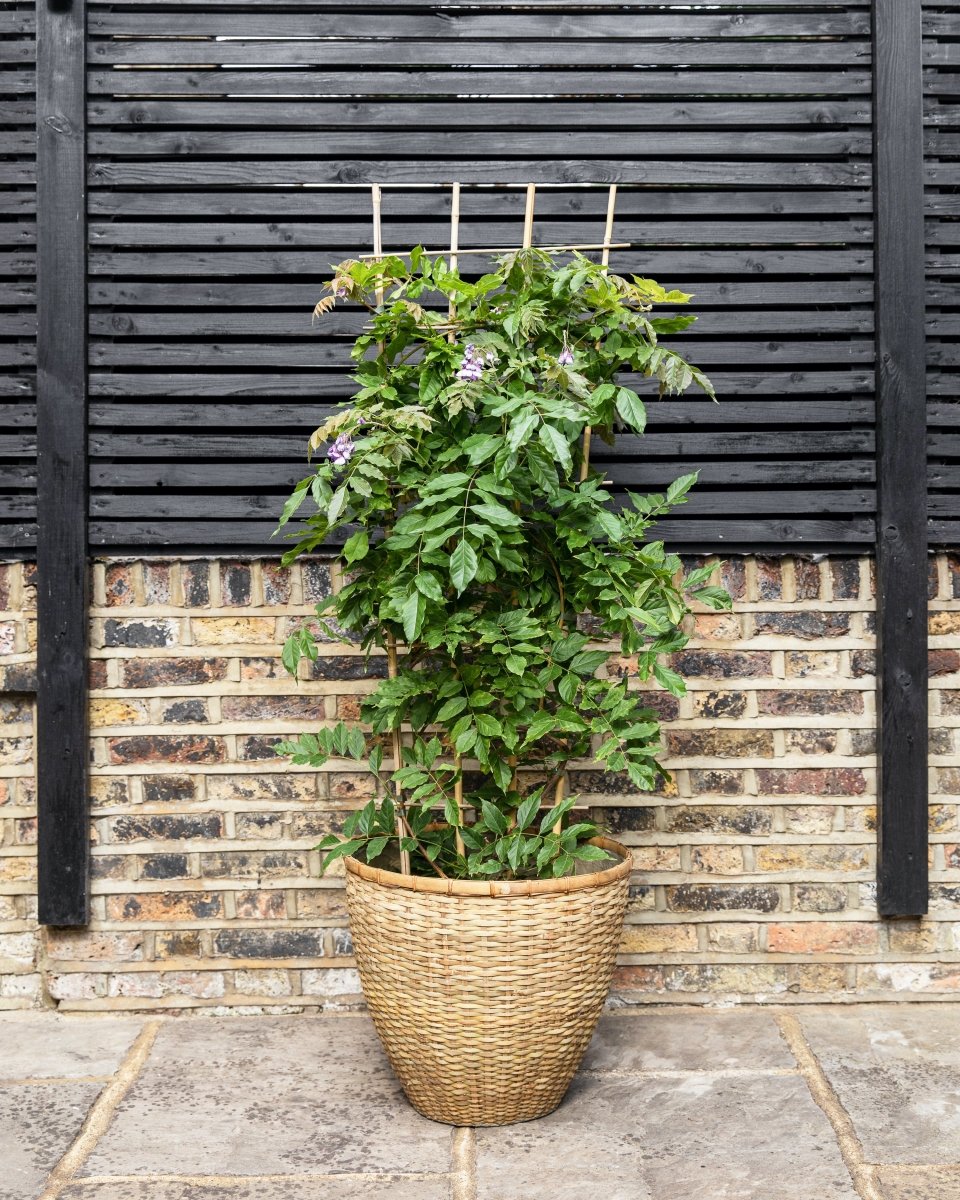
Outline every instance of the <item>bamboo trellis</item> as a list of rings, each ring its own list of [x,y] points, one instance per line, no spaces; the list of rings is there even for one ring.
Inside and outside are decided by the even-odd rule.
[[[455,181],[452,185],[449,260],[451,270],[456,269],[460,257],[467,255],[486,255],[512,253],[532,247],[536,197],[536,184],[530,183],[526,185],[522,246],[459,249],[459,238],[461,185]],[[602,251],[601,266],[608,267],[610,249],[628,247],[630,243],[614,243],[612,239],[617,191],[617,184],[609,187],[603,242],[544,246],[539,248],[549,252]],[[377,262],[386,257],[409,257],[410,251],[384,251],[382,241],[382,189],[380,184],[372,184],[371,189],[373,220],[373,251],[359,256]],[[454,754],[455,773],[454,796],[461,826],[465,821],[466,811],[463,795],[462,762],[460,755]],[[592,433],[592,427],[588,424],[584,429],[579,480],[584,482],[588,476]],[[397,642],[392,632],[387,638],[386,648],[388,677],[393,680],[398,674]],[[402,786],[395,782],[398,836],[411,832],[406,820]],[[392,750],[396,771],[402,764],[402,744],[401,731],[396,729],[392,731]],[[452,296],[448,305],[449,341],[455,341],[456,302]],[[559,804],[564,797],[565,779],[564,773],[555,785],[555,803]],[[401,850],[401,873],[410,874],[410,852]],[[458,826],[456,833],[456,852],[464,856],[465,848]],[[383,304],[384,290],[381,282],[375,293],[378,306]],[[432,864],[436,873],[443,877],[444,873],[437,864]],[[553,831],[560,833],[559,823]]]

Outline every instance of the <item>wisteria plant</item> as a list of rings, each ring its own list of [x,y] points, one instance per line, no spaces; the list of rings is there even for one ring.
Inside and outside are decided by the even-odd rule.
[[[560,259],[532,248],[497,259],[496,269],[472,282],[417,247],[410,256],[340,263],[316,314],[344,301],[370,316],[354,347],[356,395],[312,434],[311,451],[327,450],[315,471],[297,485],[282,512],[282,527],[313,502],[283,560],[288,564],[344,530],[345,583],[317,607],[317,621],[295,633],[284,646],[283,663],[296,676],[301,658],[316,659],[319,639],[351,640],[367,651],[400,649],[398,665],[363,701],[360,724],[336,724],[277,745],[293,762],[321,767],[331,756],[367,760],[378,795],[321,844],[325,866],[344,853],[373,860],[409,854],[412,871],[464,879],[559,877],[604,856],[593,823],[575,817],[576,796],[560,796],[570,763],[590,759],[647,791],[664,777],[658,717],[629,678],[604,674],[612,644],[633,665],[635,677],[681,695],[684,684],[664,658],[686,643],[682,625],[690,596],[714,609],[730,606],[725,591],[709,584],[710,566],[683,575],[680,560],[646,537],[648,528],[684,500],[697,475],[681,477],[661,495],[633,495],[618,509],[600,471],[585,463],[584,432],[609,440],[617,428],[641,436],[646,423],[644,402],[623,379],[650,378],[663,396],[696,385],[714,397],[708,378],[659,340],[690,325],[692,315],[650,316],[654,305],[681,306],[691,298],[648,279],[620,277],[580,255]],[[396,731],[402,731],[401,762],[393,758]]]

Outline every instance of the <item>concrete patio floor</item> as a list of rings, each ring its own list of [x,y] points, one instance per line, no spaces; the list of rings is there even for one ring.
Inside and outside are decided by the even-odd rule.
[[[0,1200],[582,1200],[960,1200],[960,1006],[913,1004],[877,1006],[619,1010],[604,1016],[580,1073],[561,1109],[541,1121],[502,1129],[454,1130],[419,1117],[405,1102],[365,1015],[146,1017],[13,1014],[0,1016]]]

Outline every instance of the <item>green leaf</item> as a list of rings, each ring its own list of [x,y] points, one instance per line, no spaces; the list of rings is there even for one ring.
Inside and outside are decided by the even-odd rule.
[[[653,673],[658,682],[667,690],[678,697],[686,693],[685,683],[681,676],[671,669],[659,663],[655,663],[653,667]]]
[[[342,485],[334,494],[328,507],[327,514],[328,523],[333,526],[344,510],[347,500],[347,489]]]
[[[609,656],[609,651],[596,650],[598,651],[586,651],[576,654],[569,665],[569,670],[581,675],[593,675],[607,660]]]
[[[414,577],[414,584],[415,588],[428,598],[437,602],[443,602],[443,595],[440,584],[436,576],[429,572],[422,572]]]
[[[458,544],[450,558],[450,571],[451,581],[460,595],[476,576],[478,564],[476,553],[466,540],[461,540]]]
[[[494,455],[502,444],[502,437],[485,434],[471,436],[463,444],[463,449],[466,453],[469,463],[474,466],[486,461]]]
[[[448,721],[462,713],[467,706],[467,699],[462,696],[457,696],[447,701],[436,714],[436,720],[442,722]]]
[[[604,534],[613,541],[620,541],[623,536],[623,527],[617,516],[608,510],[601,508],[596,511],[595,516],[596,523]]]
[[[557,685],[557,689],[563,701],[568,704],[572,703],[576,695],[580,685],[579,679],[573,675],[566,675],[562,677]]]
[[[565,436],[551,425],[545,423],[540,426],[539,433],[539,439],[555,461],[560,464],[565,474],[569,475],[572,468],[572,459],[569,445]]]
[[[575,798],[568,797],[543,814],[539,828],[539,832],[544,835],[558,825],[574,806]]]
[[[366,859],[368,863],[373,863],[376,858],[382,853],[390,839],[385,836],[381,836],[371,839],[366,848]]]
[[[537,414],[532,412],[525,412],[515,417],[510,426],[507,437],[507,445],[510,451],[516,452],[528,439],[539,418]]]
[[[567,662],[583,649],[589,641],[588,636],[578,632],[572,634],[555,645],[552,656],[555,661],[561,663]]]
[[[455,748],[461,754],[466,754],[477,744],[478,736],[476,729],[471,727],[462,733],[455,741]]]
[[[369,538],[366,530],[360,530],[344,542],[343,550],[346,561],[350,563],[362,560],[367,555],[369,548]]]
[[[646,426],[646,410],[644,405],[637,394],[628,388],[622,387],[618,389],[616,405],[617,412],[625,424],[637,433],[642,434]]]
[[[499,721],[491,715],[482,713],[478,713],[475,717],[476,724],[479,731],[483,736],[488,737],[500,736],[503,731],[502,727]]]
[[[347,743],[347,748],[351,756],[359,760],[365,756],[366,752],[366,740],[362,730],[355,727],[349,733]]]
[[[278,529],[287,523],[300,507],[309,491],[313,481],[312,477],[299,483],[284,505],[278,524]]]
[[[523,746],[527,746],[553,732],[556,728],[556,719],[552,713],[541,713],[529,725]]]
[[[412,591],[403,606],[402,615],[404,633],[408,644],[414,642],[422,627],[426,604],[424,597],[420,591]]]
[[[481,799],[481,806],[482,818],[486,827],[493,832],[500,834],[506,833],[508,827],[506,817],[500,808],[486,799]]]
[[[500,505],[489,503],[472,504],[471,512],[477,514],[481,519],[489,522],[494,525],[507,528],[518,528],[522,523],[519,517],[508,509]]]
[[[341,842],[328,853],[321,864],[321,874],[323,874],[334,861],[345,856],[352,855],[366,842],[366,838],[360,838]]]
[[[574,861],[570,854],[565,853],[561,853],[555,860],[552,867],[552,873],[555,878],[561,877],[571,872],[574,866]]]
[[[527,664],[525,659],[515,654],[508,654],[504,661],[508,671],[517,676],[521,676],[525,673]]]
[[[541,797],[539,790],[522,802],[517,811],[516,824],[517,829],[524,830],[528,827],[536,815],[539,809]]]
[[[573,857],[581,861],[602,861],[610,858],[609,853],[598,846],[587,844],[583,844],[572,851]]]
[[[696,484],[698,477],[698,471],[684,476],[674,481],[668,488],[666,495],[666,502],[671,505],[681,502],[691,488]]]
[[[496,783],[499,788],[505,793],[510,789],[513,778],[513,769],[510,764],[503,759],[495,758],[491,762],[490,769]]]
[[[723,587],[709,586],[690,592],[697,600],[714,610],[728,610],[732,608],[732,600],[728,592]]]

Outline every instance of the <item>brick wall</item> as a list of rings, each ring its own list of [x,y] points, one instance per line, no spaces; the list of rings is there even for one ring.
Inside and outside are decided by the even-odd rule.
[[[33,571],[27,564],[0,565],[0,714],[0,1008],[54,1003],[65,1009],[308,1008],[353,1006],[360,1001],[339,877],[319,879],[314,843],[370,792],[368,776],[336,764],[319,774],[290,768],[269,750],[274,739],[324,720],[356,716],[359,697],[384,664],[331,644],[299,686],[289,681],[278,660],[283,637],[329,588],[331,566],[318,560],[284,571],[274,561],[145,560],[94,563],[91,620],[91,837],[93,845],[93,920],[88,931],[36,930],[32,759]],[[931,913],[927,921],[879,922],[875,909],[873,588],[868,560],[736,559],[724,570],[736,611],[697,616],[694,640],[675,662],[689,682],[685,699],[660,696],[674,781],[662,794],[644,795],[582,763],[572,782],[600,820],[633,849],[636,869],[616,988],[624,1002],[714,1002],[729,998],[795,1000],[954,996],[960,994],[960,753],[960,562],[943,555],[931,565]]]

